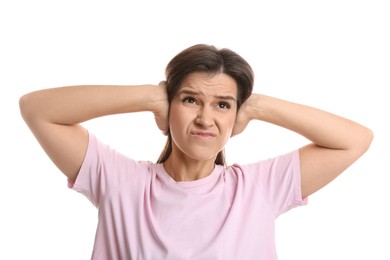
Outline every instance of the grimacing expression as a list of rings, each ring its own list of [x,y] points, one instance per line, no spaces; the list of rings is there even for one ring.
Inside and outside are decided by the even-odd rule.
[[[234,79],[227,75],[222,73],[210,75],[206,73],[197,72],[189,74],[183,82],[173,99],[170,105],[169,123],[172,140],[172,147],[173,151],[195,160],[204,160],[215,159],[216,155],[222,150],[230,137],[234,126],[237,112],[237,85]]]

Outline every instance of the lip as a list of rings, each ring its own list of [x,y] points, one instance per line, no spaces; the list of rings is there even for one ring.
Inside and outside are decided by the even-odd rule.
[[[190,131],[191,135],[204,140],[212,138],[216,136],[216,134],[212,132],[202,131]]]

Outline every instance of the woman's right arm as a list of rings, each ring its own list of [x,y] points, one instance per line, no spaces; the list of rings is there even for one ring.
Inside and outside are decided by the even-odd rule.
[[[168,105],[165,85],[161,84],[159,86],[153,85],[127,86],[74,86],[48,89],[36,91],[25,95],[20,98],[20,108],[22,116],[44,150],[55,164],[71,181],[75,181],[79,170],[82,164],[87,149],[88,139],[88,132],[79,124],[85,121],[95,118],[108,115],[144,111],[150,111],[155,114],[157,123],[159,127],[162,131],[166,131],[168,127],[167,123]]]

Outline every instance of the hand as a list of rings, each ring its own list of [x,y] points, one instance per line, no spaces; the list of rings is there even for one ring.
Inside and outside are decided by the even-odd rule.
[[[232,131],[231,137],[232,137],[239,134],[244,131],[244,130],[250,121],[251,119],[249,115],[249,105],[251,101],[251,96],[242,104],[237,114],[235,124]]]
[[[169,106],[167,94],[166,82],[165,81],[161,81],[157,86],[160,90],[161,96],[162,97],[160,102],[158,102],[156,110],[154,111],[154,115],[156,123],[158,127],[162,132],[165,135],[169,134],[168,133],[169,127],[168,116],[169,110]]]

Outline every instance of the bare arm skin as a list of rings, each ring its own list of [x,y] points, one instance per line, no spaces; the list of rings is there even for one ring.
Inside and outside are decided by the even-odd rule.
[[[56,165],[70,180],[74,181],[82,164],[86,152],[88,141],[88,132],[79,124],[85,121],[98,117],[115,114],[144,111],[152,111],[155,115],[157,124],[163,132],[168,128],[166,119],[168,111],[168,105],[166,99],[166,88],[162,85],[157,86],[153,85],[143,85],[141,86],[79,86],[65,87],[41,90],[24,95],[20,99],[20,108],[22,116],[42,147],[51,159]]]
[[[271,123],[286,128],[299,134],[305,137],[313,143],[300,148],[301,185],[302,189],[302,197],[305,198],[325,186],[340,174],[367,151],[373,138],[373,133],[367,128],[357,123],[342,117],[311,107],[290,102],[259,94],[252,94],[250,98],[244,103],[239,112],[233,134],[237,134],[243,131],[249,121],[255,119]]]

